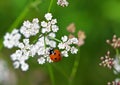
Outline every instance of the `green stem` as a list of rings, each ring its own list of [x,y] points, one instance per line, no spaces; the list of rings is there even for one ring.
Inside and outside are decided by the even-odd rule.
[[[40,36],[39,32],[35,37],[32,43],[35,44],[38,40],[40,38],[44,35],[42,33]]]
[[[32,3],[31,4],[32,7],[35,8],[35,9],[39,14],[39,10],[38,5],[43,1],[39,0],[37,0]]]
[[[51,66],[49,65],[48,64],[48,69],[50,76],[51,82],[52,80],[52,85],[55,85],[55,80],[53,74],[54,76],[53,71],[53,70]],[[50,3],[49,8],[48,6],[48,11],[49,13],[52,7],[53,1],[55,0],[51,0]],[[60,40],[55,39],[58,41]],[[44,40],[45,42],[45,37]],[[52,39],[53,39],[53,38],[52,37]],[[46,45],[46,42],[45,43]]]
[[[46,48],[46,44],[45,35],[44,38],[44,48]]]
[[[119,51],[116,47],[116,55],[119,55]]]
[[[120,58],[119,51],[116,47],[115,52],[116,50],[116,55],[118,58],[120,63]]]
[[[47,66],[49,73],[52,84],[53,85],[55,85],[55,81],[53,71],[52,66],[48,64]]]
[[[56,41],[60,43],[62,42],[62,41],[56,38],[49,36],[48,37],[48,38]]]
[[[52,7],[53,1],[55,0],[51,0],[50,3],[48,10],[49,13]]]
[[[61,73],[67,80],[69,77],[64,71],[55,65],[53,65],[55,69]]]
[[[119,73],[114,67],[113,70],[117,72],[118,73]]]
[[[25,7],[25,8],[19,16],[18,18],[17,16],[17,18],[13,23],[8,31],[10,32],[11,31],[16,27],[18,27],[19,24],[22,23],[23,20],[26,16],[29,11],[29,7],[28,9],[29,6],[29,5]]]
[[[77,56],[74,62],[74,64],[69,78],[69,85],[73,85],[73,79],[75,78],[76,74],[79,64],[80,56]]]

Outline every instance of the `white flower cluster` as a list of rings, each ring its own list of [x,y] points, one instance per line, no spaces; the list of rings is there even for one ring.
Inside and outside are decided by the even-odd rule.
[[[68,4],[69,4],[67,0],[58,0],[57,3],[59,5],[63,7],[68,6]]]
[[[67,36],[64,36],[61,38],[62,40],[63,41],[56,39],[56,34],[55,34],[59,29],[57,25],[56,26],[57,21],[56,19],[52,19],[52,14],[50,13],[45,14],[45,16],[46,20],[41,22],[41,25],[39,25],[39,20],[37,18],[32,21],[33,22],[26,21],[24,22],[22,27],[19,30],[15,29],[10,33],[6,33],[5,37],[4,38],[4,42],[3,42],[5,47],[9,48],[13,48],[14,47],[19,48],[10,56],[13,62],[14,60],[14,63],[13,64],[15,68],[21,68],[23,72],[24,71],[27,71],[29,69],[29,65],[25,62],[31,57],[29,56],[33,57],[37,56],[38,58],[38,60],[37,60],[39,64],[44,64],[46,62],[53,62],[50,58],[49,54],[50,54],[49,52],[51,48],[57,48],[57,47],[61,50],[61,54],[66,57],[68,57],[68,53],[69,51],[73,54],[77,54],[78,50],[75,46],[76,45],[78,45],[78,38],[76,38],[74,37],[69,39]],[[30,39],[30,36],[34,36],[38,39],[36,41],[36,38],[34,43],[34,41]],[[59,41],[59,43],[58,45],[56,41]],[[38,36],[35,36],[36,35]]]
[[[63,56],[68,57],[68,53],[69,51],[73,54],[77,54],[78,50],[75,46],[71,46],[73,47],[69,46],[74,44],[77,45],[78,43],[78,39],[74,37],[69,39],[68,38],[67,36],[64,36],[60,39],[62,39],[62,42],[58,44],[58,48],[63,50],[61,52]]]
[[[32,23],[28,21],[26,21],[24,22],[22,27],[18,30],[19,29],[14,29],[11,33],[10,35],[10,33],[6,33],[5,38],[4,36],[4,41],[3,43],[5,47],[10,48],[16,47],[20,49],[16,50],[16,52],[11,55],[11,59],[15,62],[13,64],[15,68],[19,68],[21,65],[21,69],[24,71],[28,70],[29,66],[25,61],[28,60],[28,59],[30,55],[30,49],[32,45],[29,44],[29,39],[26,38],[29,38],[31,36],[32,36],[36,35],[39,31],[40,27],[38,22],[40,21],[36,18],[37,19],[33,19]],[[25,40],[24,38],[22,42],[20,42],[20,40],[22,35],[23,33],[23,35],[25,38]]]
[[[30,38],[28,37],[36,35],[39,31],[40,27],[39,25],[39,21],[36,17],[36,19],[33,19],[32,23],[28,21],[26,21],[24,22],[22,28],[21,26],[20,31],[26,38]]]
[[[48,33],[52,31],[53,32],[57,32],[59,29],[57,25],[56,26],[57,20],[56,19],[52,19],[52,14],[51,13],[47,13],[45,16],[45,17],[47,21],[43,21],[41,22],[42,30],[41,29],[42,33]]]
[[[21,37],[21,36],[17,29],[14,29],[10,35],[10,33],[6,33],[6,35],[4,37],[4,43],[3,41],[4,46],[10,49],[18,45],[19,41]]]
[[[19,48],[20,49],[16,50],[16,52],[11,55],[11,59],[15,62],[13,64],[15,68],[19,68],[21,64],[21,69],[24,71],[28,70],[29,66],[28,65],[25,61],[29,59],[30,53],[30,49],[32,45],[29,44],[29,39],[23,39],[23,44],[21,41],[18,46]]]

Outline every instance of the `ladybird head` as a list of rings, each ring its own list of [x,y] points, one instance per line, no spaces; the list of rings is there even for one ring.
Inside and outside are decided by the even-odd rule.
[[[52,48],[50,48],[49,51],[49,55],[52,55],[54,53],[54,49]]]

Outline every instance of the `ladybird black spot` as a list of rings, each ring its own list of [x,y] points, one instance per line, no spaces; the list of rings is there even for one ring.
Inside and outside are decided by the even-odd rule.
[[[56,55],[56,53],[53,54]]]
[[[57,58],[53,58],[56,60],[57,60]]]
[[[60,57],[60,54],[59,55]]]

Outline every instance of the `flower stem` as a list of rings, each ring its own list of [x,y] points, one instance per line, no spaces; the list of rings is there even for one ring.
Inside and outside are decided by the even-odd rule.
[[[80,56],[76,56],[72,70],[69,78],[69,85],[73,85],[73,79],[75,78],[76,74],[79,64]]]
[[[62,41],[56,38],[49,36],[48,37],[48,38],[56,41],[60,43],[62,42]]]
[[[55,85],[55,81],[53,71],[52,66],[48,64],[47,66],[49,73],[52,84],[53,85]]]
[[[45,35],[44,38],[44,47],[46,50],[46,44]]]
[[[51,0],[50,3],[48,10],[49,13],[52,7],[53,1],[55,0]]]
[[[61,73],[64,77],[64,78],[68,79],[69,77],[64,71],[55,65],[53,63],[54,68]]]
[[[119,51],[116,47],[115,52],[116,50],[116,55],[118,58],[120,63],[120,58]]]
[[[116,55],[119,55],[119,51],[116,47],[115,52],[116,50]]]

